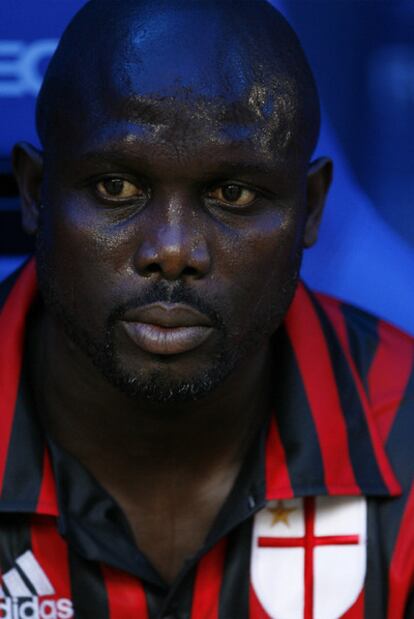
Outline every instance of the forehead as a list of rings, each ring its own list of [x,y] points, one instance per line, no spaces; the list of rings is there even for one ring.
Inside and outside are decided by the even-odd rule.
[[[132,141],[139,137],[190,152],[193,148],[244,142],[268,157],[286,158],[298,136],[299,98],[295,81],[281,66],[267,66],[264,58],[257,55],[251,45],[244,45],[242,33],[237,37],[231,22],[212,12],[181,10],[172,12],[148,14],[136,22],[117,23],[110,38],[104,41],[98,36],[92,52],[74,68],[67,106],[63,111],[67,121],[58,125],[66,127],[65,140],[71,143],[101,142],[127,125]]]
[[[67,128],[65,139],[67,146],[80,146],[84,149],[97,147],[108,148],[121,139],[131,149],[139,143],[156,145],[164,149],[169,148],[188,157],[219,147],[227,150],[244,148],[270,161],[289,158],[297,139],[295,95],[286,83],[284,89],[253,82],[247,85],[245,90],[240,93],[221,93],[207,94],[193,85],[172,83],[161,73],[159,82],[153,90],[146,91],[146,84],[137,84],[138,79],[134,71],[130,80],[123,83],[114,80],[108,89],[108,78],[94,89],[93,95],[89,89],[80,100]]]
[[[72,134],[78,142],[86,144],[112,142],[120,135],[131,147],[138,142],[157,144],[164,149],[169,146],[177,151],[186,152],[188,156],[211,147],[245,147],[252,151],[260,151],[262,156],[279,159],[287,157],[294,141],[294,107],[287,93],[271,96],[262,88],[253,84],[242,99],[231,101],[221,97],[211,98],[203,96],[189,88],[178,88],[174,94],[164,94],[162,90],[146,94],[129,93],[124,97],[120,96],[95,100],[91,106],[86,105],[83,110],[83,122],[78,123],[78,135]]]

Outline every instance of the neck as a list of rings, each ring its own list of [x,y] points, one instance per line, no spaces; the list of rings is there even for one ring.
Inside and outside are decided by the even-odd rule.
[[[43,422],[47,431],[56,442],[88,468],[103,485],[112,490],[117,488],[127,496],[131,495],[131,484],[136,488],[138,477],[153,483],[172,467],[182,476],[200,480],[209,478],[215,470],[238,469],[245,453],[267,414],[269,407],[270,365],[268,348],[259,351],[242,364],[210,394],[197,401],[163,404],[130,398],[108,383],[87,357],[68,340],[52,319],[46,316],[33,331],[31,350],[37,372],[35,379],[37,408],[42,411]],[[43,376],[49,377],[46,386]]]

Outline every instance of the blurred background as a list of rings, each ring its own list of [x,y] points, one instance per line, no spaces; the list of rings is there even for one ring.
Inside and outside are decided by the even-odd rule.
[[[296,29],[311,63],[319,86],[323,108],[323,128],[315,156],[330,155],[335,161],[335,177],[319,241],[316,247],[306,252],[302,277],[314,288],[338,296],[391,321],[409,332],[414,332],[414,0],[272,0]],[[85,0],[1,0],[0,17],[0,280],[31,251],[32,241],[21,233],[17,191],[10,170],[10,149],[17,140],[26,140],[38,145],[34,124],[35,99],[47,63],[65,26]]]

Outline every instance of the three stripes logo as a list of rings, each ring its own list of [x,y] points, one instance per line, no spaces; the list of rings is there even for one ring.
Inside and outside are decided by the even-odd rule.
[[[56,598],[56,592],[49,579],[39,564],[31,551],[27,551],[15,560],[16,566],[2,575],[2,586],[0,586],[0,618],[5,619],[69,619],[74,617],[72,601],[66,598]]]

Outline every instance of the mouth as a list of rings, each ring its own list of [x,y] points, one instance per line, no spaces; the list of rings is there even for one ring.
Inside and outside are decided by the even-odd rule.
[[[209,337],[213,330],[212,324],[208,317],[191,307],[183,304],[163,303],[154,303],[126,313],[122,324],[129,337],[139,348],[148,353],[160,355],[174,355],[190,351],[201,345]]]

